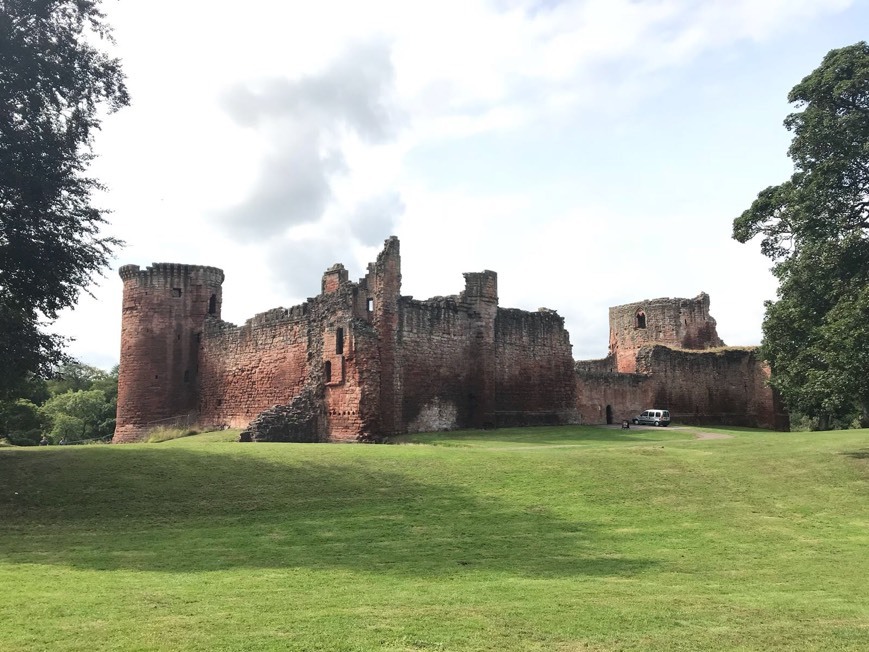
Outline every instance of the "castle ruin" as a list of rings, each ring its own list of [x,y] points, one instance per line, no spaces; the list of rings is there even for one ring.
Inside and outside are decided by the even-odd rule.
[[[610,355],[602,360],[575,362],[563,318],[547,308],[534,312],[499,307],[496,272],[465,273],[465,288],[460,294],[421,301],[401,294],[401,263],[398,239],[392,236],[362,279],[352,283],[344,266],[336,264],[323,273],[321,294],[296,307],[266,311],[237,326],[221,320],[223,271],[212,267],[159,263],[142,270],[136,265],[122,266],[119,272],[124,284],[118,408],[114,442],[139,441],[154,427],[186,422],[208,427],[247,428],[243,436],[256,440],[311,441],[376,441],[393,434],[455,429],[578,423],[614,423],[654,406],[669,409],[677,422],[783,427],[787,419],[767,382],[768,370],[754,349],[724,349],[709,313],[709,297],[646,301],[610,309]]]

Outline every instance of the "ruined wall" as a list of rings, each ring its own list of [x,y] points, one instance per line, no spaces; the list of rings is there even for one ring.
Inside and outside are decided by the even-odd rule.
[[[634,373],[630,374],[614,373],[606,371],[586,371],[578,366],[576,377],[576,407],[581,416],[582,424],[592,424],[619,423],[625,419],[630,419],[653,406],[656,390],[656,381],[652,377]]]
[[[470,423],[473,407],[469,389],[471,380],[470,342],[471,321],[465,307],[459,304],[457,297],[440,297],[421,302],[407,297],[402,299],[400,315],[400,359],[402,398],[402,424],[407,432],[443,431],[466,426]]]
[[[310,372],[308,354],[310,324],[307,303],[290,309],[276,309],[257,315],[240,327],[224,322],[212,322],[207,325],[201,344],[200,424],[216,427],[227,426],[237,428],[245,427],[259,413],[273,406],[286,404],[299,394],[308,380]]]
[[[641,350],[638,356],[638,367],[640,371],[654,370],[655,392],[651,407],[663,406],[670,410],[673,420],[697,425],[714,424],[759,427],[774,429],[787,429],[787,417],[775,393],[767,384],[769,369],[759,356],[756,348],[733,348],[716,351],[676,351],[660,345]]]
[[[353,284],[342,264],[333,265],[323,275],[320,295],[292,308],[266,311],[238,326],[220,321],[222,271],[214,268],[159,263],[143,271],[128,265],[119,270],[125,285],[116,441],[134,441],[152,427],[183,418],[197,418],[202,425],[244,427],[263,414],[253,438],[371,441],[402,432],[559,423],[620,421],[653,406],[670,409],[676,421],[777,425],[782,413],[765,380],[769,373],[753,351],[693,353],[654,344],[697,350],[720,345],[705,293],[694,299],[656,299],[610,309],[611,351],[606,359],[574,363],[564,319],[548,309],[534,313],[498,307],[497,273],[488,270],[464,274],[465,288],[459,295],[420,301],[401,296],[400,242],[391,236],[364,278]]]
[[[676,350],[663,346],[643,347],[638,353],[636,373],[628,374],[589,370],[580,363],[576,365],[577,409],[582,413],[583,423],[607,424],[607,405],[613,424],[630,418],[649,408],[668,409],[674,422],[697,425],[712,424],[787,429],[787,417],[774,391],[767,384],[769,370],[753,348],[729,348],[713,351]]]
[[[151,428],[163,425],[168,426],[194,415],[197,409],[199,371],[199,340],[206,317],[219,318],[221,305],[221,286],[224,276],[218,268],[164,263],[156,263],[142,270],[136,265],[122,266],[118,272],[124,284],[117,420],[114,442],[135,441]]]
[[[563,318],[553,311],[542,309],[536,313],[504,308],[498,310],[495,322],[495,354],[494,374],[496,385],[496,413],[498,426],[513,426],[570,423],[577,422],[576,406],[576,387],[572,349]]]
[[[609,308],[610,336],[610,354],[616,361],[616,367],[619,372],[631,373],[636,371],[636,355],[642,347],[656,344],[685,349],[704,349],[725,345],[717,333],[715,320],[709,315],[710,296],[702,293],[693,299],[675,298],[659,298]]]

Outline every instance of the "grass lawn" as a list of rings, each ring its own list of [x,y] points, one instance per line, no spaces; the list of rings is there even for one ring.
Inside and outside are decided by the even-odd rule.
[[[0,650],[556,650],[869,650],[869,431],[783,433],[703,429],[730,438],[696,439],[694,429],[563,427],[415,435],[396,439],[397,445],[238,444],[232,432],[210,433],[149,445],[50,447],[0,450]]]

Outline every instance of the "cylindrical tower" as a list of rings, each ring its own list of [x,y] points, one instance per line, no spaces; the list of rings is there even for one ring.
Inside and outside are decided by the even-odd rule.
[[[121,346],[116,430],[113,439],[113,443],[137,441],[150,429],[162,425],[172,425],[172,421],[196,413],[198,400],[198,362],[199,344],[205,321],[210,316],[220,318],[224,272],[218,268],[156,262],[142,271],[137,264],[120,267],[119,273],[124,283]]]

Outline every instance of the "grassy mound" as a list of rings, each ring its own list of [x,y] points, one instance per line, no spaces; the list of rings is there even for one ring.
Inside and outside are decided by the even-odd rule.
[[[869,604],[864,595],[869,566],[869,431],[822,433],[719,432],[732,438],[696,439],[696,430],[568,427],[453,433],[397,438],[408,445],[237,444],[230,432],[185,437],[160,445],[0,449],[0,623],[0,650],[787,650],[862,650],[869,647]]]

